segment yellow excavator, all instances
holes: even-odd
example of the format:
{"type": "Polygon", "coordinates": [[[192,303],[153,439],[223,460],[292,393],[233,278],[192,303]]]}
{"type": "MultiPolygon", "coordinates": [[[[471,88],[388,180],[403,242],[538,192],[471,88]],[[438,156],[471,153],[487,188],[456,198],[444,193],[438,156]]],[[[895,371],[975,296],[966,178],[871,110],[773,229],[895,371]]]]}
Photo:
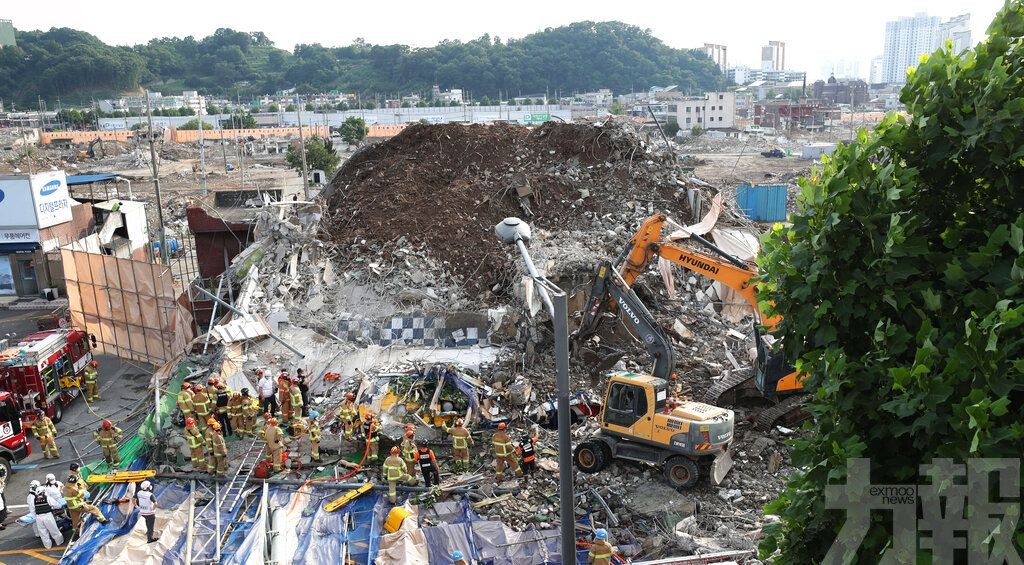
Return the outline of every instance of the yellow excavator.
{"type": "MultiPolygon", "coordinates": [[[[663,213],[645,218],[611,268],[624,286],[631,287],[639,275],[657,258],[662,258],[719,282],[735,291],[752,306],[755,315],[753,325],[757,358],[752,376],[749,371],[736,371],[709,388],[703,400],[714,405],[731,403],[741,394],[756,387],[756,394],[773,404],[758,414],[757,425],[767,429],[780,419],[790,423],[804,416],[800,408],[804,398],[803,376],[787,363],[779,350],[767,347],[762,338],[761,326],[771,332],[783,319],[779,316],[768,316],[761,312],[753,279],[759,274],[756,267],[733,256],[699,235],[689,233],[687,239],[698,242],[707,252],[663,237],[662,230],[668,219],[663,213]]],[[[595,286],[587,302],[577,337],[585,338],[596,332],[603,314],[618,311],[629,315],[616,298],[595,286]]],[[[605,356],[601,365],[614,364],[614,356],[605,356]]]]}
{"type": "Polygon", "coordinates": [[[670,379],[673,368],[673,351],[671,343],[640,299],[609,264],[599,266],[587,304],[598,302],[597,309],[586,311],[583,323],[571,338],[577,344],[594,333],[600,320],[599,304],[614,299],[619,309],[636,330],[655,364],[651,375],[620,371],[609,374],[604,397],[604,407],[599,417],[600,431],[578,445],[574,452],[574,462],[583,473],[598,473],[614,459],[627,459],[660,467],[668,483],[679,489],[691,488],[704,476],[719,485],[732,466],[729,448],[733,438],[735,417],[733,411],[694,401],[674,399],[670,390],[670,379]]]}

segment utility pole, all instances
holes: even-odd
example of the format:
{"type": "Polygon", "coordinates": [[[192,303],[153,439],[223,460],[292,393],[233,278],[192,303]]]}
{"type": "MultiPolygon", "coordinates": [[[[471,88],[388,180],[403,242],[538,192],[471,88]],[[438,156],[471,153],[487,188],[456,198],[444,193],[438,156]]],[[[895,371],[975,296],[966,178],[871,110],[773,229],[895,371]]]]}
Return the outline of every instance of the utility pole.
{"type": "Polygon", "coordinates": [[[155,140],[149,91],[146,91],[146,105],[149,129],[149,134],[148,134],[155,192],[159,226],[159,236],[161,264],[165,265],[169,265],[169,259],[166,241],[166,234],[158,173],[158,167],[155,150],[155,140]]]}
{"type": "Polygon", "coordinates": [[[200,160],[201,186],[201,193],[204,197],[208,193],[207,186],[207,182],[205,166],[205,154],[204,131],[203,110],[204,112],[204,101],[202,97],[200,97],[199,102],[198,123],[199,121],[199,138],[200,160]]]}
{"type": "Polygon", "coordinates": [[[300,141],[300,151],[302,167],[302,175],[305,200],[310,200],[310,194],[308,178],[308,174],[305,148],[301,117],[301,101],[297,99],[296,109],[300,141]]]}

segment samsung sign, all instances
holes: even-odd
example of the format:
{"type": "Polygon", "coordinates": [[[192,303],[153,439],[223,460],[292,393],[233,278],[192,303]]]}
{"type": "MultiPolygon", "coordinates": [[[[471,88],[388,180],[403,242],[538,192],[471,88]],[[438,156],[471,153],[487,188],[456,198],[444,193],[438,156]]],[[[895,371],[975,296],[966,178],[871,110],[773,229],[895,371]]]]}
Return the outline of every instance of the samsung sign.
{"type": "MultiPolygon", "coordinates": [[[[61,171],[48,171],[30,176],[0,176],[0,229],[22,240],[23,232],[30,230],[38,230],[67,222],[72,219],[72,202],[69,196],[65,172],[61,171]]],[[[38,242],[38,235],[33,235],[38,242]]]]}

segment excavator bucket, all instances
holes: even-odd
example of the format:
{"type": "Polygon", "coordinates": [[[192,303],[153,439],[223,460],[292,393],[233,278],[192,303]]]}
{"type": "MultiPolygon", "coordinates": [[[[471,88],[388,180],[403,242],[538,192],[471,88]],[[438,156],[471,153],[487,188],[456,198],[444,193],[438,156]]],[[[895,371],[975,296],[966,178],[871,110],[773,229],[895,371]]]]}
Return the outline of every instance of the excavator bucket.
{"type": "Polygon", "coordinates": [[[714,485],[720,485],[733,465],[733,461],[728,450],[723,450],[713,461],[710,471],[710,479],[714,485]]]}
{"type": "Polygon", "coordinates": [[[599,346],[594,348],[586,347],[581,347],[578,352],[578,356],[586,368],[590,375],[598,375],[610,369],[625,355],[625,351],[605,346],[599,346]]]}

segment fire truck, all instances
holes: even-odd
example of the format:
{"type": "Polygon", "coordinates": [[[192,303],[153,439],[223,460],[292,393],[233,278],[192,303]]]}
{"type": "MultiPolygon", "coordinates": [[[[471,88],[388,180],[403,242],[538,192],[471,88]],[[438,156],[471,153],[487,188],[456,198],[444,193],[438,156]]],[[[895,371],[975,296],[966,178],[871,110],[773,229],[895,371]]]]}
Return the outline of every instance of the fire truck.
{"type": "Polygon", "coordinates": [[[85,367],[93,358],[89,340],[95,345],[95,339],[84,331],[70,329],[55,329],[33,333],[23,338],[16,345],[0,352],[0,448],[0,458],[7,458],[14,462],[29,454],[19,452],[20,445],[26,445],[25,432],[35,418],[35,410],[41,410],[55,422],[61,422],[64,407],[82,394],[82,377],[85,367]],[[8,446],[8,426],[13,442],[8,446]]]}

